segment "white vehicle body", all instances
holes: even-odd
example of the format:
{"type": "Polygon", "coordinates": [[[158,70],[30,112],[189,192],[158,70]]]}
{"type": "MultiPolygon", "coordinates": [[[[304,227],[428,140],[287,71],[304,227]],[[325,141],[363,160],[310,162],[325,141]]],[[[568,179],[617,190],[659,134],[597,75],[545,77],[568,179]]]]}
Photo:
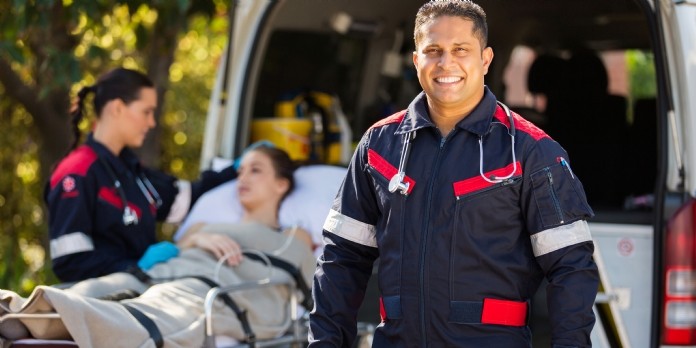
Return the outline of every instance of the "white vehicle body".
{"type": "MultiPolygon", "coordinates": [[[[693,199],[696,195],[696,36],[696,0],[574,0],[558,1],[522,0],[511,2],[480,0],[479,4],[488,12],[489,42],[497,55],[485,82],[497,96],[505,101],[504,83],[509,91],[514,87],[505,75],[529,67],[515,65],[514,48],[522,45],[537,54],[550,51],[569,52],[578,44],[601,53],[631,49],[646,52],[654,57],[654,126],[649,139],[629,139],[623,150],[627,157],[638,150],[631,145],[649,141],[657,157],[636,167],[631,161],[624,170],[607,171],[599,165],[594,174],[645,199],[635,207],[592,205],[598,215],[590,221],[602,283],[596,306],[598,320],[593,333],[593,345],[599,347],[696,347],[696,246],[693,199]],[[650,187],[647,192],[635,192],[630,185],[644,176],[650,187]],[[669,259],[675,255],[685,255],[676,261],[669,259]]],[[[201,165],[208,166],[214,157],[235,158],[251,142],[251,121],[262,116],[271,116],[273,92],[289,86],[306,87],[310,82],[339,96],[355,139],[360,137],[374,116],[368,110],[382,98],[398,99],[389,89],[391,83],[398,80],[404,88],[408,67],[415,14],[423,0],[237,0],[233,12],[229,53],[220,66],[209,109],[201,165]],[[298,72],[294,64],[317,55],[324,57],[320,66],[298,72]],[[337,42],[335,56],[321,49],[337,42]]],[[[532,324],[534,332],[544,337],[544,324],[532,324]]],[[[590,194],[594,188],[586,185],[590,194]]]]}

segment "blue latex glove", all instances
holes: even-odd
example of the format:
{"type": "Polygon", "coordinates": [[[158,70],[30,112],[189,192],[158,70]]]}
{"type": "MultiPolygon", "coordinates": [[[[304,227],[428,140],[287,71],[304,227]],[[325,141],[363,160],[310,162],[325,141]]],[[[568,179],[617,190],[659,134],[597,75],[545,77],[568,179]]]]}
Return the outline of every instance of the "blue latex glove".
{"type": "Polygon", "coordinates": [[[270,147],[275,147],[275,145],[271,142],[267,140],[261,140],[251,144],[246,148],[243,151],[241,155],[234,160],[233,166],[235,170],[238,170],[241,163],[241,161],[243,157],[248,151],[252,150],[261,146],[270,147]]]}
{"type": "Polygon", "coordinates": [[[179,252],[179,248],[172,243],[167,241],[163,241],[152,245],[147,249],[142,257],[137,264],[142,270],[148,270],[156,264],[159,263],[164,262],[173,257],[177,256],[179,252]]]}

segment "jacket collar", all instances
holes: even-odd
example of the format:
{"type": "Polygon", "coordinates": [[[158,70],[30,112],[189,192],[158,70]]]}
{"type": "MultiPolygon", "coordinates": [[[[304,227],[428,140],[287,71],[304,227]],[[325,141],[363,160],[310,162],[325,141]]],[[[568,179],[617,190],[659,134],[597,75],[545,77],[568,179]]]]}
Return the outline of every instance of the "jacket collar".
{"type": "MultiPolygon", "coordinates": [[[[484,86],[484,93],[483,97],[477,106],[465,117],[455,126],[480,136],[485,135],[489,130],[497,106],[495,97],[488,87],[484,86]]],[[[426,96],[422,91],[411,103],[407,108],[407,112],[396,131],[395,134],[403,134],[426,127],[435,127],[434,123],[430,119],[426,96]]]]}
{"type": "Polygon", "coordinates": [[[137,172],[140,168],[140,164],[139,160],[133,151],[126,147],[120,152],[119,156],[115,156],[105,145],[94,139],[93,133],[90,133],[87,138],[85,144],[92,148],[97,153],[98,157],[105,160],[115,172],[115,173],[120,175],[129,172],[137,172]]]}

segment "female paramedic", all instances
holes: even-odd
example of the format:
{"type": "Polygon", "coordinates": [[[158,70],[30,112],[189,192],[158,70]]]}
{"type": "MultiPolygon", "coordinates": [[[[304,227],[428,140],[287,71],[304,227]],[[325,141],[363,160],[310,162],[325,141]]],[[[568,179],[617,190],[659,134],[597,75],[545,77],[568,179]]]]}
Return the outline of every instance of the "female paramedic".
{"type": "Polygon", "coordinates": [[[57,165],[51,176],[45,197],[49,212],[50,251],[54,273],[62,281],[76,281],[139,267],[146,268],[179,252],[173,244],[166,242],[156,244],[156,221],[179,222],[198,197],[211,188],[236,176],[235,170],[231,167],[219,172],[205,171],[199,181],[191,183],[142,166],[132,149],[141,146],[149,130],[155,126],[154,112],[157,106],[156,90],[151,80],[140,72],[118,67],[99,78],[96,84],[81,88],[72,114],[75,137],[71,152],[57,165]],[[85,97],[94,94],[93,105],[97,119],[84,144],[77,146],[80,136],[78,125],[83,116],[85,97]]]}
{"type": "Polygon", "coordinates": [[[420,7],[415,21],[413,62],[423,90],[406,109],[377,123],[365,133],[351,162],[348,173],[324,225],[325,246],[312,287],[315,305],[310,317],[310,347],[350,347],[356,335],[356,315],[377,256],[382,323],[375,329],[373,347],[531,347],[531,334],[528,324],[529,302],[544,276],[548,280],[547,295],[553,347],[591,347],[590,334],[595,321],[593,306],[598,286],[598,272],[592,257],[594,247],[586,219],[593,215],[577,176],[571,170],[564,149],[541,130],[500,104],[483,82],[493,58],[493,49],[487,46],[486,15],[479,6],[468,0],[431,0],[420,7]]]}

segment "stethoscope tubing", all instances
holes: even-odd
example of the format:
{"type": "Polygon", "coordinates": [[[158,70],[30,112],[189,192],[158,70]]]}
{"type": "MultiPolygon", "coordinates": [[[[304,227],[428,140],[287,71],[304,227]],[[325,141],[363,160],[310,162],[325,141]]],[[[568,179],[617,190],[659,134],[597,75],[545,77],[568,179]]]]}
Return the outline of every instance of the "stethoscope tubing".
{"type": "MultiPolygon", "coordinates": [[[[123,214],[122,219],[125,226],[133,225],[137,225],[139,221],[137,214],[128,204],[128,201],[123,186],[111,167],[111,166],[103,157],[99,156],[99,158],[111,178],[114,182],[115,189],[123,205],[123,214]]],[[[162,200],[160,195],[145,174],[135,175],[135,180],[140,190],[148,201],[151,204],[158,208],[163,204],[162,200]]]]}
{"type": "MultiPolygon", "coordinates": [[[[513,169],[507,176],[492,176],[489,178],[484,175],[483,170],[483,136],[479,136],[479,174],[484,180],[490,183],[500,183],[512,177],[517,171],[517,163],[515,151],[515,139],[516,131],[513,117],[511,111],[504,103],[497,101],[497,104],[501,106],[506,114],[510,124],[508,132],[511,138],[511,148],[513,169]]],[[[409,192],[410,183],[404,182],[405,174],[405,168],[410,154],[411,142],[415,137],[417,130],[412,130],[404,135],[404,142],[400,156],[398,171],[390,180],[388,190],[392,193],[398,192],[406,196],[409,192]]]]}

